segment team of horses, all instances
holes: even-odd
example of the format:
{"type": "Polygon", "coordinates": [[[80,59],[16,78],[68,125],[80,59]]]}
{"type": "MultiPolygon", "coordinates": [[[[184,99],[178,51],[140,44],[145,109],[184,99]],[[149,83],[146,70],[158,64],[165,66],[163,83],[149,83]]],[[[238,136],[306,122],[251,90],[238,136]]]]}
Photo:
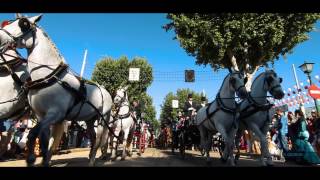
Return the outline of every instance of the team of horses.
{"type": "MultiPolygon", "coordinates": [[[[121,137],[123,148],[122,159],[125,159],[126,155],[131,155],[132,135],[135,128],[135,123],[130,113],[128,97],[126,92],[128,87],[120,87],[114,99],[105,88],[95,83],[90,82],[76,76],[69,67],[65,60],[44,30],[37,25],[43,15],[28,17],[17,14],[16,19],[5,22],[0,30],[0,55],[1,59],[0,68],[0,85],[2,93],[0,107],[0,119],[17,118],[30,109],[36,115],[38,122],[31,130],[28,136],[27,146],[29,151],[26,161],[28,166],[33,166],[36,158],[34,151],[35,141],[38,136],[40,140],[43,161],[42,166],[49,166],[53,151],[61,138],[64,120],[79,121],[85,121],[91,138],[92,145],[89,156],[89,165],[93,167],[98,148],[102,148],[104,156],[109,144],[113,144],[113,150],[121,137]],[[16,49],[27,49],[27,59],[22,58],[16,49]],[[112,108],[114,104],[119,107],[116,114],[112,117],[112,108]],[[52,132],[49,130],[53,126],[52,132]]],[[[267,70],[256,77],[252,84],[250,93],[245,86],[247,79],[242,72],[230,68],[230,73],[225,77],[215,100],[199,110],[195,118],[196,124],[200,132],[201,138],[200,147],[206,151],[206,161],[210,161],[209,152],[211,148],[212,137],[215,132],[219,132],[224,140],[225,146],[222,158],[225,162],[229,159],[230,165],[235,165],[236,159],[233,150],[239,137],[244,129],[249,129],[255,132],[260,139],[262,150],[261,161],[263,165],[272,165],[272,161],[266,145],[266,135],[270,119],[269,110],[272,106],[267,100],[268,92],[276,99],[281,99],[284,95],[281,85],[282,79],[272,70],[267,70]],[[243,100],[240,104],[235,101],[236,95],[243,100]]],[[[163,140],[164,146],[170,142],[166,135],[163,140]]],[[[115,158],[115,150],[110,154],[115,158]]],[[[169,135],[169,131],[165,129],[165,133],[169,135]]]]}

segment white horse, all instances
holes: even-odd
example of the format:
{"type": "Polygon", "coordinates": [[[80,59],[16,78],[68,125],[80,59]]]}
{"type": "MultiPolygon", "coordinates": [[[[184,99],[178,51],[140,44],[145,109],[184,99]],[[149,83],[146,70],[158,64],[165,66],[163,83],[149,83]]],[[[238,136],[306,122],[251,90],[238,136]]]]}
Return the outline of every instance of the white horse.
{"type": "Polygon", "coordinates": [[[119,140],[121,139],[123,148],[121,160],[125,160],[128,151],[129,156],[133,155],[132,154],[132,145],[131,143],[133,134],[135,127],[135,122],[132,116],[131,115],[130,108],[130,104],[128,100],[127,90],[128,86],[124,88],[119,88],[116,93],[116,95],[114,99],[114,103],[117,108],[113,121],[113,125],[112,126],[114,130],[113,137],[111,138],[110,138],[112,143],[111,152],[111,160],[117,159],[116,158],[116,153],[118,145],[119,140]],[[114,138],[115,135],[119,138],[114,138]]]}
{"type": "Polygon", "coordinates": [[[212,144],[212,139],[213,133],[217,131],[221,133],[222,136],[225,141],[225,147],[223,155],[222,160],[227,161],[230,157],[230,163],[233,167],[234,163],[233,151],[234,143],[234,137],[237,131],[238,125],[237,118],[239,114],[235,100],[235,93],[237,93],[241,99],[247,97],[247,92],[245,86],[247,79],[240,73],[231,71],[225,78],[215,100],[205,107],[202,107],[198,112],[196,116],[196,123],[197,123],[201,138],[201,146],[206,152],[206,157],[207,162],[210,162],[210,157],[209,152],[211,148],[212,144]]]}
{"type": "Polygon", "coordinates": [[[49,141],[50,125],[61,123],[64,119],[82,121],[86,121],[93,142],[89,156],[90,161],[88,165],[94,165],[96,153],[99,146],[105,144],[108,131],[108,125],[112,104],[112,100],[111,96],[107,90],[97,84],[80,81],[69,69],[64,59],[60,54],[55,46],[44,31],[35,24],[40,20],[42,15],[39,15],[28,18],[19,16],[14,20],[0,30],[0,35],[1,47],[10,45],[19,48],[26,48],[28,52],[28,70],[33,81],[26,86],[29,88],[28,99],[29,103],[37,117],[39,123],[30,132],[27,145],[30,150],[27,159],[27,164],[30,166],[34,164],[36,158],[33,152],[36,137],[40,136],[40,141],[43,159],[42,165],[48,166],[52,155],[47,150],[49,141]],[[99,118],[97,133],[94,130],[94,121],[99,118]]]}
{"type": "Polygon", "coordinates": [[[4,121],[8,119],[16,120],[22,117],[28,111],[27,104],[27,95],[25,91],[23,91],[22,86],[23,84],[29,76],[27,69],[27,64],[20,59],[22,59],[19,53],[14,50],[9,49],[0,53],[0,87],[1,91],[0,102],[0,121],[4,121]]]}
{"type": "Polygon", "coordinates": [[[239,148],[239,144],[241,136],[246,128],[253,131],[258,137],[260,139],[261,149],[261,162],[263,166],[269,165],[273,165],[272,158],[268,150],[267,134],[271,120],[272,116],[269,111],[272,106],[267,99],[267,95],[268,91],[275,99],[283,99],[284,93],[281,86],[282,78],[278,77],[276,73],[272,70],[267,70],[256,77],[252,84],[251,91],[249,93],[248,98],[243,101],[240,106],[241,115],[240,116],[240,126],[238,131],[236,140],[236,144],[238,151],[236,160],[240,155],[239,148]],[[264,161],[265,156],[267,158],[267,162],[264,161]]]}
{"type": "MultiPolygon", "coordinates": [[[[23,59],[17,51],[12,49],[8,49],[4,52],[0,52],[0,87],[1,91],[0,102],[0,120],[4,120],[11,119],[15,120],[20,118],[26,113],[30,113],[28,106],[27,93],[22,88],[23,85],[30,76],[27,67],[27,61],[24,61],[23,59]]],[[[51,152],[57,149],[60,140],[63,132],[63,123],[54,126],[52,130],[52,139],[50,140],[50,144],[48,148],[51,152]]]]}

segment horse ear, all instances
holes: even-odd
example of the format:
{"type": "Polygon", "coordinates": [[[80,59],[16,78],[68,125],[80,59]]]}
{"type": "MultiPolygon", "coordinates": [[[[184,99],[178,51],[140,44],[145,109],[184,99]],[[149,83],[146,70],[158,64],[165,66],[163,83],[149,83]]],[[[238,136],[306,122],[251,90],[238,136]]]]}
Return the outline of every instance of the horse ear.
{"type": "Polygon", "coordinates": [[[40,21],[42,16],[42,14],[39,14],[39,15],[28,18],[30,22],[34,24],[40,21]]]}
{"type": "Polygon", "coordinates": [[[15,16],[16,19],[21,18],[24,16],[20,13],[16,13],[15,16]]]}

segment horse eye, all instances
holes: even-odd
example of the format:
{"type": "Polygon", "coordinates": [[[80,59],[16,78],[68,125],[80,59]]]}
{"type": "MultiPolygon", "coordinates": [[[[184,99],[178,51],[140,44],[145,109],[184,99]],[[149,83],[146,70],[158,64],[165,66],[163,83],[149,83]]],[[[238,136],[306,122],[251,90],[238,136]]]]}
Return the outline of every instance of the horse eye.
{"type": "Polygon", "coordinates": [[[273,77],[269,76],[267,79],[268,83],[271,83],[273,81],[273,77]]]}
{"type": "Polygon", "coordinates": [[[235,84],[236,80],[234,77],[231,77],[230,79],[230,83],[235,84]]]}
{"type": "Polygon", "coordinates": [[[279,78],[279,82],[282,83],[283,82],[283,78],[279,78]]]}

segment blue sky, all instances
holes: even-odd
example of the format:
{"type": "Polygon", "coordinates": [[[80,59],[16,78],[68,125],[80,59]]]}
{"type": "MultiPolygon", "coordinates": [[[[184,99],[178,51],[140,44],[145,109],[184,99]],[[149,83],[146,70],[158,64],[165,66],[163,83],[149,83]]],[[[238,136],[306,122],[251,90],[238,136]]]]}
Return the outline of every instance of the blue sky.
{"type": "MultiPolygon", "coordinates": [[[[84,49],[88,49],[87,64],[84,76],[90,79],[95,63],[104,56],[109,56],[114,58],[118,58],[124,55],[131,59],[137,56],[146,58],[153,67],[155,78],[148,92],[153,98],[154,104],[156,108],[158,117],[160,113],[160,105],[168,92],[174,92],[179,88],[189,88],[194,90],[200,92],[204,89],[211,101],[214,98],[226,73],[224,70],[215,73],[208,67],[195,65],[194,58],[187,55],[185,51],[180,46],[178,40],[173,40],[174,32],[167,32],[161,27],[169,21],[166,18],[166,14],[158,14],[154,13],[150,14],[126,13],[106,14],[102,13],[90,14],[63,14],[45,13],[42,18],[39,24],[48,34],[72,68],[79,74],[84,53],[84,49]],[[192,69],[196,70],[196,83],[184,83],[183,74],[185,69],[192,69]],[[180,78],[169,79],[159,74],[168,72],[174,74],[180,78]]],[[[312,75],[320,75],[320,32],[310,32],[310,40],[298,45],[294,50],[292,54],[288,55],[286,60],[281,59],[275,63],[275,69],[284,79],[283,86],[287,89],[295,84],[291,66],[292,64],[296,65],[299,80],[306,83],[306,76],[297,68],[306,60],[311,61],[316,63],[314,70],[312,75]]],[[[0,20],[14,19],[14,13],[10,14],[0,14],[0,20]]],[[[319,29],[320,25],[318,22],[315,26],[319,29]]],[[[37,15],[29,12],[28,16],[37,15]]]]}

